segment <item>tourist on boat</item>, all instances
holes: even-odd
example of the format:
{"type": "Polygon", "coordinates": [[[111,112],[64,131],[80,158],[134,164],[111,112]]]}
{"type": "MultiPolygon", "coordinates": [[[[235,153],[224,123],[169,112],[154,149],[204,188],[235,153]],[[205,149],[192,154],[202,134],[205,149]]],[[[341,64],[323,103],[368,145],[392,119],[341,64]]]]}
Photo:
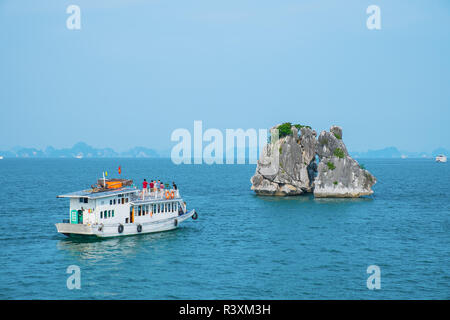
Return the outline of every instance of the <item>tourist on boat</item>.
{"type": "Polygon", "coordinates": [[[149,184],[150,192],[153,192],[154,190],[154,182],[152,179],[149,184]]]}
{"type": "Polygon", "coordinates": [[[148,183],[146,180],[147,179],[144,179],[143,184],[143,195],[145,193],[147,189],[148,183]]]}
{"type": "Polygon", "coordinates": [[[174,183],[176,182],[172,182],[173,189],[176,196],[178,196],[178,189],[176,184],[174,183]]]}

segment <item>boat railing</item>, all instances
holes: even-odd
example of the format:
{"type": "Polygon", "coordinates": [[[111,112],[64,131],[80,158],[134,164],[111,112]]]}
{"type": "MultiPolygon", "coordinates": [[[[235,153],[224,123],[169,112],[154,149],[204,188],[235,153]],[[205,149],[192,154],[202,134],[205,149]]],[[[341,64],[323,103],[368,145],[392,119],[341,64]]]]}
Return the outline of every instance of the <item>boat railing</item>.
{"type": "Polygon", "coordinates": [[[172,199],[180,198],[180,195],[179,190],[171,189],[164,189],[156,191],[150,191],[146,189],[142,189],[144,190],[140,190],[134,194],[131,199],[136,201],[151,200],[161,200],[172,199]]]}

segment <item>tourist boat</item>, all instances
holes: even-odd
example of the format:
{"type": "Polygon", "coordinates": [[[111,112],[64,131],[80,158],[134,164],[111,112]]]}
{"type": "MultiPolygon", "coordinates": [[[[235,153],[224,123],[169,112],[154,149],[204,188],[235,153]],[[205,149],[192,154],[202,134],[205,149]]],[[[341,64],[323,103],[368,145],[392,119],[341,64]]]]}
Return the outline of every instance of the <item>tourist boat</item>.
{"type": "Polygon", "coordinates": [[[139,189],[134,186],[132,180],[120,179],[103,179],[98,180],[97,186],[91,186],[91,189],[79,191],[58,196],[58,198],[70,198],[69,219],[65,219],[62,223],[56,223],[57,231],[67,236],[84,236],[109,237],[150,233],[171,230],[177,228],[181,223],[189,218],[196,220],[198,215],[194,209],[188,211],[180,195],[178,190],[166,189],[155,192],[139,189]]]}
{"type": "Polygon", "coordinates": [[[3,156],[0,156],[0,160],[4,159],[3,158],[3,156]]]}
{"type": "Polygon", "coordinates": [[[439,155],[435,158],[436,162],[440,162],[444,163],[447,162],[447,157],[444,155],[439,155]]]}

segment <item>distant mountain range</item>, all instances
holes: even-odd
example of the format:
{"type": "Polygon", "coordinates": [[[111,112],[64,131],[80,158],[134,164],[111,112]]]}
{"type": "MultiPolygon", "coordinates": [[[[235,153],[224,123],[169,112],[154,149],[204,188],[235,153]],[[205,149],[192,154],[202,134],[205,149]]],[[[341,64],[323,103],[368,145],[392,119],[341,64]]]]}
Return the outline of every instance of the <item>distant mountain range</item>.
{"type": "MultiPolygon", "coordinates": [[[[79,142],[71,148],[56,149],[50,146],[42,150],[31,148],[16,147],[8,151],[0,151],[0,156],[7,158],[114,158],[118,157],[131,158],[151,158],[170,157],[170,150],[165,150],[160,152],[144,147],[136,147],[124,152],[117,152],[110,148],[95,148],[83,142],[79,142]]],[[[400,151],[394,147],[387,147],[387,148],[375,150],[369,150],[365,152],[350,152],[350,155],[355,158],[433,158],[440,154],[450,155],[450,151],[444,148],[439,148],[430,153],[424,152],[412,152],[400,151]]],[[[248,155],[248,150],[246,150],[246,159],[248,155]]]]}
{"type": "Polygon", "coordinates": [[[117,157],[134,158],[158,158],[159,154],[155,150],[142,147],[136,147],[124,152],[117,152],[110,148],[95,148],[83,142],[79,142],[71,148],[56,149],[50,146],[42,150],[34,148],[28,148],[16,147],[8,151],[0,151],[0,156],[7,158],[113,158],[117,157]]]}
{"type": "Polygon", "coordinates": [[[375,150],[369,150],[366,152],[350,152],[350,155],[355,158],[433,158],[441,154],[446,155],[450,154],[450,151],[444,148],[440,148],[436,149],[430,153],[424,152],[414,152],[400,151],[394,147],[387,147],[387,148],[375,150]]]}

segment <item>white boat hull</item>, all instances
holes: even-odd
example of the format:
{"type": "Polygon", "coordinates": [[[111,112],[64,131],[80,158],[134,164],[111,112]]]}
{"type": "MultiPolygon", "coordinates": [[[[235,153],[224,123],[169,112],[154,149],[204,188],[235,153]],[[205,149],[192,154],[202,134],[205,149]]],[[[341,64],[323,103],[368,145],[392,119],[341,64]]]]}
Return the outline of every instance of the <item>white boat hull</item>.
{"type": "Polygon", "coordinates": [[[59,223],[55,224],[58,232],[68,236],[85,236],[108,237],[112,237],[132,235],[152,233],[172,230],[178,228],[182,222],[194,216],[197,217],[195,210],[192,210],[180,216],[172,217],[166,219],[141,223],[128,223],[122,224],[117,223],[111,224],[97,224],[91,225],[85,224],[81,224],[59,223]],[[123,226],[122,232],[118,232],[121,224],[123,226]],[[138,230],[138,226],[142,226],[139,232],[138,230]]]}

